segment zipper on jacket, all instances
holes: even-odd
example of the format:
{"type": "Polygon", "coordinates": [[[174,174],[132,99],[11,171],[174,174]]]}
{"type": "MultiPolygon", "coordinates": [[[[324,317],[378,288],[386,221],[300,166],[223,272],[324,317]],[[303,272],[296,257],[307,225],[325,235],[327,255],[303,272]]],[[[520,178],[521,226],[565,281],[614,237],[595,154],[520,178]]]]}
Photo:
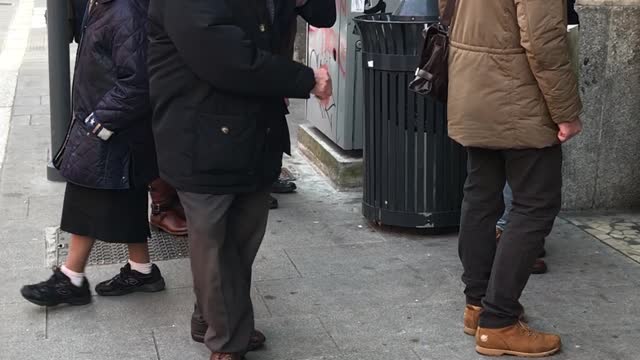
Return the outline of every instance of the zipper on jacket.
{"type": "MultiPolygon", "coordinates": [[[[72,83],[71,94],[71,103],[72,119],[69,126],[65,139],[63,143],[52,160],[53,163],[56,168],[59,166],[60,159],[67,145],[70,138],[72,128],[76,120],[76,116],[73,113],[73,107],[74,105],[73,96],[76,85],[75,78],[72,83]]],[[[87,29],[90,24],[91,17],[91,13],[95,5],[97,5],[97,0],[90,0],[88,4],[87,11],[83,20],[81,40],[77,51],[76,62],[74,65],[74,78],[77,71],[78,65],[79,63],[78,58],[82,51],[84,43],[85,34],[87,29]]]]}

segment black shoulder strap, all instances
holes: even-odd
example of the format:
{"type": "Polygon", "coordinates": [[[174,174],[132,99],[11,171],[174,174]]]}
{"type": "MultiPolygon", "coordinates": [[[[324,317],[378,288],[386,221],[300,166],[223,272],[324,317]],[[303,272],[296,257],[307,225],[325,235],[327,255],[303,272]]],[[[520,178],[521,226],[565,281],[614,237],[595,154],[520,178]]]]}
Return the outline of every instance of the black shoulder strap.
{"type": "Polygon", "coordinates": [[[440,23],[445,26],[449,27],[451,24],[451,22],[458,0],[447,0],[446,6],[442,17],[440,23]]]}

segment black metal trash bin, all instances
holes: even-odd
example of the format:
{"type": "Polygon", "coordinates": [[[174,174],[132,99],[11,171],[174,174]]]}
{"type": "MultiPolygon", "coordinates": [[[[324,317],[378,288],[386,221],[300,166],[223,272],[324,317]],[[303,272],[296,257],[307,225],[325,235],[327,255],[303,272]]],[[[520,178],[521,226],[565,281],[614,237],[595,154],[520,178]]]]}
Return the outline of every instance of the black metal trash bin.
{"type": "Polygon", "coordinates": [[[423,40],[422,34],[425,24],[436,19],[398,17],[388,14],[362,16],[355,19],[361,35],[364,70],[365,116],[364,153],[365,165],[363,213],[368,220],[383,225],[419,228],[442,228],[457,227],[459,223],[464,181],[466,177],[466,153],[462,147],[448,138],[445,104],[418,95],[408,90],[409,83],[413,80],[423,40]]]}

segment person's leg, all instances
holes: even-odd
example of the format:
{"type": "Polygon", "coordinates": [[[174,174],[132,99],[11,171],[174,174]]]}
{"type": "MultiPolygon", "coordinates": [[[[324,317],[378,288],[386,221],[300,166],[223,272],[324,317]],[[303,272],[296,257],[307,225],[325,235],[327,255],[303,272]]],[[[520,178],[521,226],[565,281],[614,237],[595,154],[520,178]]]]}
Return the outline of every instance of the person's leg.
{"type": "Polygon", "coordinates": [[[137,292],[144,292],[149,293],[158,292],[164,290],[166,285],[159,268],[155,264],[151,263],[147,241],[139,243],[128,243],[129,257],[129,261],[121,268],[120,273],[108,280],[102,282],[97,285],[95,289],[97,294],[101,296],[121,296],[137,292]]]}
{"type": "MultiPolygon", "coordinates": [[[[212,352],[235,353],[244,353],[249,343],[252,329],[252,312],[248,282],[251,274],[246,274],[243,258],[238,249],[240,245],[230,236],[228,226],[231,208],[236,200],[236,195],[215,195],[178,192],[184,207],[190,235],[189,239],[192,273],[198,308],[209,327],[205,336],[205,344],[212,352]]],[[[253,223],[255,219],[242,219],[247,225],[253,223]]]]}
{"type": "Polygon", "coordinates": [[[502,216],[498,222],[496,226],[500,231],[504,231],[505,228],[508,223],[509,219],[509,213],[511,212],[512,206],[513,196],[512,191],[508,183],[504,186],[503,194],[505,209],[502,216]]]}
{"type": "Polygon", "coordinates": [[[145,243],[136,243],[128,244],[129,259],[135,262],[140,263],[147,264],[145,263],[150,263],[150,257],[148,243],[144,242],[145,243]]]}
{"type": "Polygon", "coordinates": [[[91,302],[91,294],[88,281],[85,276],[84,271],[90,255],[91,250],[95,240],[89,237],[72,234],[69,246],[68,256],[64,265],[60,268],[55,268],[51,277],[46,281],[40,283],[24,286],[21,290],[22,296],[27,300],[35,304],[43,306],[55,306],[60,304],[81,305],[87,304],[91,302]]]}
{"type": "Polygon", "coordinates": [[[499,242],[486,296],[483,301],[484,310],[480,319],[480,328],[501,328],[515,324],[523,311],[519,299],[531,273],[531,267],[543,248],[544,239],[550,232],[561,206],[561,194],[562,180],[561,175],[562,155],[561,146],[538,150],[513,150],[505,151],[507,178],[512,188],[514,197],[510,220],[499,242]]]}
{"type": "MultiPolygon", "coordinates": [[[[237,250],[241,255],[243,270],[240,272],[246,276],[243,283],[245,287],[244,293],[250,295],[251,290],[252,272],[253,264],[258,252],[266,231],[269,211],[269,192],[266,190],[261,192],[239,195],[230,210],[229,215],[229,230],[230,238],[235,240],[233,241],[238,244],[237,250]]],[[[251,298],[248,296],[242,300],[250,305],[251,312],[246,315],[242,323],[243,329],[241,332],[251,331],[250,340],[248,346],[248,350],[254,350],[264,345],[266,338],[261,332],[255,329],[253,307],[251,298]]]]}
{"type": "Polygon", "coordinates": [[[498,151],[468,148],[468,175],[464,189],[459,239],[459,253],[464,269],[462,279],[466,286],[465,292],[468,305],[480,306],[489,282],[496,247],[495,234],[495,225],[503,210],[504,204],[501,196],[505,181],[504,162],[502,154],[498,151]]]}
{"type": "MultiPolygon", "coordinates": [[[[138,292],[158,292],[164,290],[166,285],[159,268],[151,262],[148,242],[151,236],[148,219],[148,194],[146,189],[139,188],[126,193],[126,199],[113,208],[113,212],[126,207],[129,213],[126,219],[119,219],[121,226],[125,226],[125,230],[118,234],[110,234],[112,242],[121,242],[127,244],[129,259],[128,263],[121,268],[119,273],[112,278],[98,284],[95,289],[100,296],[120,296],[138,292]]],[[[116,215],[110,216],[117,219],[116,215]]]]}
{"type": "Polygon", "coordinates": [[[89,237],[72,234],[70,241],[68,254],[64,266],[73,271],[79,273],[84,273],[92,248],[94,244],[95,240],[89,237]]]}

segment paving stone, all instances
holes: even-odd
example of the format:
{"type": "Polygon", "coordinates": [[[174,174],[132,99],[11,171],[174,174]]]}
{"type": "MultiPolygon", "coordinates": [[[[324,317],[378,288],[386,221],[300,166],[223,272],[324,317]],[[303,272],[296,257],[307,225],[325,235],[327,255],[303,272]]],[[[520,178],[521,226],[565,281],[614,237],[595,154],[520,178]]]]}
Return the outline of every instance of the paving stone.
{"type": "Polygon", "coordinates": [[[39,341],[8,344],[2,348],[2,359],[51,360],[55,359],[76,360],[158,360],[152,332],[147,330],[131,331],[120,329],[112,329],[108,331],[86,335],[62,341],[58,338],[39,341]]]}
{"type": "MultiPolygon", "coordinates": [[[[49,114],[50,110],[49,105],[37,105],[33,106],[13,106],[13,116],[24,115],[44,115],[49,114]]],[[[37,95],[37,93],[31,93],[31,95],[37,95]]]]}
{"type": "Polygon", "coordinates": [[[44,115],[32,115],[30,124],[33,126],[46,126],[48,129],[50,122],[50,116],[51,115],[48,114],[44,115]]]}
{"type": "Polygon", "coordinates": [[[276,317],[269,319],[256,320],[256,328],[264,332],[268,342],[266,347],[263,350],[251,353],[247,360],[295,359],[306,358],[316,356],[338,355],[339,351],[332,338],[327,332],[320,321],[316,316],[291,316],[287,317],[276,317]]]}
{"type": "Polygon", "coordinates": [[[259,281],[277,279],[291,279],[300,277],[300,275],[292,262],[289,258],[285,251],[278,249],[271,249],[267,247],[263,247],[259,252],[256,258],[254,265],[253,277],[254,281],[259,281]]]}
{"type": "MultiPolygon", "coordinates": [[[[28,270],[22,269],[7,269],[3,270],[3,279],[2,283],[3,289],[0,293],[0,304],[15,304],[17,303],[24,304],[28,303],[22,297],[19,290],[25,285],[38,283],[47,279],[51,276],[51,270],[42,266],[29,268],[28,270]]],[[[36,264],[28,264],[32,266],[36,266],[36,264]]]]}
{"type": "Polygon", "coordinates": [[[370,308],[383,307],[389,304],[401,305],[432,304],[443,303],[462,296],[461,289],[456,277],[445,271],[429,274],[421,274],[412,269],[406,267],[399,270],[379,272],[368,270],[341,275],[257,282],[256,287],[264,299],[271,313],[275,316],[283,316],[291,314],[304,314],[333,312],[354,308],[365,307],[370,308]]]}
{"type": "Polygon", "coordinates": [[[19,220],[23,220],[27,217],[29,208],[29,199],[21,194],[16,194],[14,195],[0,195],[0,217],[1,217],[9,221],[19,220]]]}
{"type": "Polygon", "coordinates": [[[403,258],[395,253],[388,244],[381,243],[326,247],[314,247],[287,249],[287,253],[303,276],[350,274],[364,269],[368,269],[372,271],[386,271],[404,268],[406,264],[403,258]]]}
{"type": "Polygon", "coordinates": [[[34,196],[29,199],[29,209],[28,218],[37,220],[43,228],[46,227],[55,226],[59,225],[61,214],[64,196],[63,192],[58,194],[47,196],[34,196]]]}
{"type": "Polygon", "coordinates": [[[22,96],[24,97],[19,97],[15,98],[14,102],[14,106],[34,106],[41,105],[41,97],[39,96],[22,96]]]}
{"type": "Polygon", "coordinates": [[[16,303],[0,304],[0,332],[0,343],[21,340],[25,340],[34,341],[40,339],[44,339],[46,335],[46,312],[44,308],[38,307],[25,301],[16,303]]]}
{"type": "Polygon", "coordinates": [[[64,339],[82,337],[91,334],[107,333],[115,328],[119,331],[150,330],[157,327],[170,326],[182,323],[188,324],[193,309],[194,297],[191,289],[175,289],[153,294],[143,294],[137,293],[122,297],[111,298],[107,297],[94,297],[92,304],[80,307],[59,307],[50,309],[48,316],[48,332],[50,338],[64,339]]]}
{"type": "Polygon", "coordinates": [[[22,270],[26,271],[34,268],[43,267],[45,263],[45,248],[44,241],[26,240],[22,242],[14,242],[6,246],[0,247],[0,260],[0,270],[22,270]]]}
{"type": "Polygon", "coordinates": [[[408,348],[415,347],[425,344],[448,344],[466,340],[467,336],[462,332],[461,323],[464,300],[461,296],[459,300],[434,305],[400,306],[389,305],[382,307],[346,309],[340,312],[326,313],[322,320],[325,326],[341,350],[349,352],[372,351],[384,351],[389,347],[401,347],[408,348]]]}
{"type": "Polygon", "coordinates": [[[179,324],[175,326],[163,327],[153,329],[153,333],[157,346],[159,357],[162,360],[167,360],[200,359],[204,360],[209,358],[211,353],[204,345],[194,342],[190,336],[190,327],[186,324],[179,324]]]}

